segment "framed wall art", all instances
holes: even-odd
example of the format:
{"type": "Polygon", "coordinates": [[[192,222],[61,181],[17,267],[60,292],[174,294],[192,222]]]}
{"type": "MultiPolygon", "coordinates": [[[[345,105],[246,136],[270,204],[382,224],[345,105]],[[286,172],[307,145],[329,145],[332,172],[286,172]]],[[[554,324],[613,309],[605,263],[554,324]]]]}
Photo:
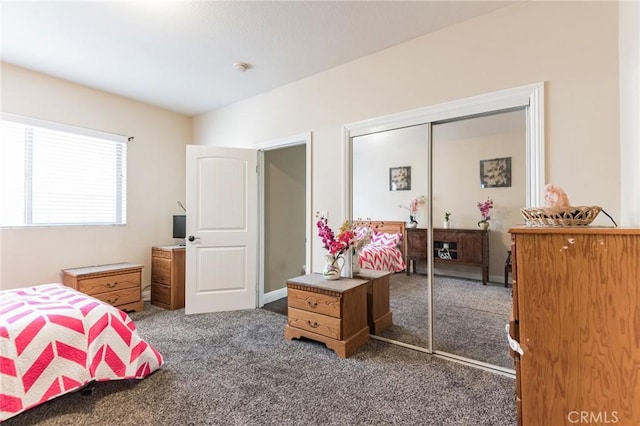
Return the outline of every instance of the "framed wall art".
{"type": "Polygon", "coordinates": [[[482,188],[511,187],[511,157],[506,157],[502,158],[498,158],[485,160],[480,160],[480,182],[482,188]]]}
{"type": "Polygon", "coordinates": [[[389,169],[389,191],[398,191],[411,190],[411,166],[405,166],[403,167],[394,167],[389,169]]]}

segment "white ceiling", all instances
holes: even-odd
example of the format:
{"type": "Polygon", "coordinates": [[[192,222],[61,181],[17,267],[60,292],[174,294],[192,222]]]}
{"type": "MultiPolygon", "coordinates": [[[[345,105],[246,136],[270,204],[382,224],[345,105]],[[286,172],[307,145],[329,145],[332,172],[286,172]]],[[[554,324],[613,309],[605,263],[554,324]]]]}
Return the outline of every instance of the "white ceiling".
{"type": "Polygon", "coordinates": [[[290,1],[118,1],[95,2],[1,1],[1,61],[189,115],[196,115],[262,93],[464,20],[492,11],[512,2],[486,1],[290,1]],[[248,62],[252,67],[246,73],[237,72],[232,65],[236,62],[248,62]]]}

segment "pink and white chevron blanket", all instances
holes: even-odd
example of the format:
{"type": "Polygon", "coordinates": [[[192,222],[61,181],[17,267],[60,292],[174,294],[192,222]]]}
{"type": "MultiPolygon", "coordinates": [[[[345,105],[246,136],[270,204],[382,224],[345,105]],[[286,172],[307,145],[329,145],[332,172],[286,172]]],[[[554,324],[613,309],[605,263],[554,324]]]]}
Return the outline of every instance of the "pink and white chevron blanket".
{"type": "Polygon", "coordinates": [[[61,284],[43,284],[35,287],[0,291],[0,422],[63,394],[79,389],[91,382],[124,379],[142,379],[163,365],[163,356],[137,334],[135,324],[126,313],[110,305],[61,284]]]}

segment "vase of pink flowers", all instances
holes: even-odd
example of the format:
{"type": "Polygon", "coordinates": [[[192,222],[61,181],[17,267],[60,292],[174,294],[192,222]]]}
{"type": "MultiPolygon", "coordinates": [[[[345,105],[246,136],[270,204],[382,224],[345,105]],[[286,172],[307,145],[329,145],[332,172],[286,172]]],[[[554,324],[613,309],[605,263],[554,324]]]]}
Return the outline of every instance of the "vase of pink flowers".
{"type": "Polygon", "coordinates": [[[349,220],[345,221],[340,227],[337,234],[329,227],[327,217],[319,216],[316,224],[318,229],[318,234],[322,241],[324,248],[329,252],[325,256],[326,263],[323,269],[323,275],[326,280],[336,280],[340,278],[344,264],[344,254],[351,250],[354,255],[361,249],[368,239],[368,234],[358,237],[353,226],[349,220]]]}
{"type": "Polygon", "coordinates": [[[493,201],[491,198],[487,198],[487,200],[481,203],[479,201],[477,204],[481,214],[481,220],[477,224],[481,229],[486,230],[489,228],[490,212],[493,207],[493,201]]]}
{"type": "Polygon", "coordinates": [[[421,205],[425,204],[426,200],[425,196],[419,196],[411,200],[409,206],[407,206],[400,204],[399,207],[407,209],[409,212],[409,220],[406,227],[413,228],[417,227],[418,223],[416,219],[421,205]]]}

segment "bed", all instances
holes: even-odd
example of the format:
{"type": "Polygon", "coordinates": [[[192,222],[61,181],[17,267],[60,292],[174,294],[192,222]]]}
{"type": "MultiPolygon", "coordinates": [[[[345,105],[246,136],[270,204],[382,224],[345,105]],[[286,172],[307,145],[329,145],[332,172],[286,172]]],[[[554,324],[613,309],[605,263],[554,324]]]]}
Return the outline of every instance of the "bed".
{"type": "Polygon", "coordinates": [[[114,307],[61,284],[55,283],[25,288],[0,291],[0,422],[56,397],[82,388],[91,382],[124,379],[142,379],[163,365],[163,356],[137,334],[135,325],[126,313],[114,307]]]}
{"type": "Polygon", "coordinates": [[[359,254],[359,263],[361,269],[369,269],[396,272],[400,272],[406,269],[405,256],[406,252],[405,231],[405,222],[397,221],[358,221],[357,225],[360,230],[367,227],[373,229],[370,243],[363,247],[359,254]]]}

